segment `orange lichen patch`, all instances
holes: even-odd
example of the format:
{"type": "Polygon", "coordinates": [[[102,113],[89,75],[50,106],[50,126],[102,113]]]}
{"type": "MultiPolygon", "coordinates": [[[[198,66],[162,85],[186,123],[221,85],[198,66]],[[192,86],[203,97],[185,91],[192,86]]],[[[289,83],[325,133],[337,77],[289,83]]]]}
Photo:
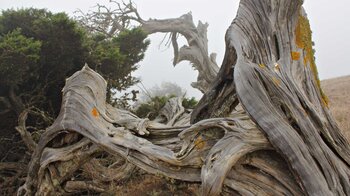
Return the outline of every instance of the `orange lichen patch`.
{"type": "Polygon", "coordinates": [[[97,109],[94,107],[91,112],[94,117],[99,117],[99,113],[97,109]]]}
{"type": "Polygon", "coordinates": [[[312,32],[310,26],[309,20],[305,17],[300,14],[298,20],[295,30],[295,42],[298,48],[305,50],[304,51],[304,57],[303,62],[305,66],[309,65],[313,74],[318,88],[323,99],[327,106],[328,104],[328,99],[321,89],[320,80],[319,81],[318,73],[315,61],[314,54],[312,38],[312,32]]]}
{"type": "Polygon", "coordinates": [[[299,54],[301,53],[293,51],[292,50],[291,55],[292,60],[297,61],[299,60],[301,55],[299,54]]]}
{"type": "Polygon", "coordinates": [[[198,149],[202,149],[205,145],[205,141],[204,141],[202,136],[200,136],[195,140],[194,145],[195,143],[195,148],[198,149]]]}
{"type": "Polygon", "coordinates": [[[266,67],[265,64],[259,64],[260,69],[261,68],[265,68],[266,67]]]}
{"type": "Polygon", "coordinates": [[[278,86],[282,83],[281,82],[278,78],[273,77],[272,79],[274,84],[278,86]]]}

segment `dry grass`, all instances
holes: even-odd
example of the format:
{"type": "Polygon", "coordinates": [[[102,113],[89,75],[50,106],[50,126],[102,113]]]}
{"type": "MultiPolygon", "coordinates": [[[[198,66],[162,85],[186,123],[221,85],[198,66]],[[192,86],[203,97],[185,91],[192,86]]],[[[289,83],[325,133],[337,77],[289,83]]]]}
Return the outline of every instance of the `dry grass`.
{"type": "Polygon", "coordinates": [[[328,97],[330,101],[330,109],[333,115],[338,123],[339,126],[348,140],[350,141],[350,98],[349,100],[350,94],[350,76],[344,76],[346,77],[341,77],[332,79],[324,80],[321,83],[323,89],[325,93],[328,97]]]}
{"type": "Polygon", "coordinates": [[[134,174],[131,178],[125,182],[110,188],[109,192],[101,194],[101,196],[163,196],[167,195],[178,196],[195,196],[199,195],[199,190],[200,184],[196,183],[188,183],[172,179],[157,175],[146,174],[141,171],[134,174]]]}

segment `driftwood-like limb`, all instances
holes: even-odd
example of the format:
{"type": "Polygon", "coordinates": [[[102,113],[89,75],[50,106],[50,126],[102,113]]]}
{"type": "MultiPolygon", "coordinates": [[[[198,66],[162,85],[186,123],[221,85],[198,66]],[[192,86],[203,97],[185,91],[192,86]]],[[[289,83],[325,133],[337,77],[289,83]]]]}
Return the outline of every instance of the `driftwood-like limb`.
{"type": "Polygon", "coordinates": [[[229,193],[232,195],[265,195],[305,195],[305,191],[304,193],[290,171],[286,163],[280,155],[276,152],[267,150],[268,151],[259,151],[249,154],[246,159],[242,160],[237,164],[234,167],[228,174],[224,182],[223,193],[229,193]]]}
{"type": "Polygon", "coordinates": [[[119,158],[114,163],[107,167],[101,164],[98,160],[99,159],[93,159],[89,162],[83,165],[83,169],[89,177],[95,181],[106,182],[121,181],[127,179],[132,173],[135,169],[135,166],[124,159],[123,158],[119,158]]]}
{"type": "Polygon", "coordinates": [[[163,33],[170,33],[171,44],[172,44],[174,51],[173,65],[175,66],[182,61],[189,61],[198,72],[197,81],[192,83],[192,87],[199,89],[202,93],[207,92],[210,86],[214,81],[218,72],[219,68],[216,62],[216,53],[208,53],[208,47],[207,32],[208,24],[199,21],[196,27],[193,21],[192,14],[190,13],[185,14],[177,18],[167,19],[154,19],[144,20],[139,14],[135,4],[130,1],[129,2],[117,1],[110,1],[113,6],[109,7],[103,5],[97,4],[97,11],[92,11],[85,13],[78,11],[81,14],[77,18],[79,22],[89,30],[89,31],[102,33],[109,37],[117,36],[122,30],[130,28],[131,24],[137,23],[146,34],[163,33]],[[187,44],[179,48],[177,40],[179,35],[185,37],[187,44]]]}
{"type": "Polygon", "coordinates": [[[229,35],[230,34],[226,33],[226,50],[223,62],[215,80],[211,85],[209,90],[206,91],[191,115],[191,123],[194,123],[204,119],[211,118],[215,118],[219,117],[228,116],[236,108],[239,103],[238,96],[237,98],[233,77],[233,66],[237,60],[237,55],[235,50],[229,40],[229,35]]]}
{"type": "MultiPolygon", "coordinates": [[[[47,129],[34,152],[30,165],[29,173],[26,183],[20,190],[30,195],[35,193],[44,194],[51,194],[56,190],[63,194],[71,190],[71,186],[66,190],[62,185],[66,183],[78,168],[89,168],[89,165],[83,166],[85,162],[92,159],[102,150],[107,152],[114,156],[120,157],[148,172],[162,175],[181,180],[196,182],[202,181],[200,169],[206,160],[210,158],[207,162],[212,163],[212,157],[207,154],[214,150],[222,151],[223,155],[231,153],[230,149],[221,150],[213,145],[224,143],[228,141],[236,141],[247,147],[248,150],[238,148],[239,153],[233,157],[234,161],[221,163],[227,166],[224,173],[227,173],[235,162],[248,153],[263,149],[268,149],[269,143],[261,133],[247,117],[240,116],[231,119],[208,119],[186,127],[171,127],[157,123],[150,123],[148,128],[150,133],[142,138],[132,133],[139,133],[138,129],[144,128],[136,125],[144,121],[124,111],[112,108],[103,101],[106,97],[105,93],[106,83],[102,77],[88,67],[84,67],[82,71],[78,72],[68,79],[63,92],[63,102],[60,114],[52,126],[47,129]],[[74,132],[84,138],[62,143],[54,148],[49,146],[58,141],[74,132]],[[122,122],[119,118],[123,116],[131,120],[122,122]],[[220,129],[214,134],[208,130],[213,128],[220,129]],[[247,134],[256,135],[257,138],[248,138],[247,134]]],[[[180,115],[172,115],[172,119],[167,120],[173,124],[180,115]]],[[[121,169],[115,169],[114,176],[119,172],[125,172],[121,169]]],[[[220,186],[224,183],[222,179],[220,186]]],[[[104,187],[95,185],[94,187],[104,187]]]]}
{"type": "MultiPolygon", "coordinates": [[[[20,135],[25,145],[26,145],[30,152],[33,152],[37,145],[33,139],[32,134],[27,130],[29,129],[27,125],[26,124],[27,119],[29,114],[36,116],[42,119],[44,122],[48,124],[53,122],[53,119],[50,117],[44,112],[34,107],[31,107],[24,110],[19,114],[18,121],[18,126],[15,127],[15,128],[20,135]]],[[[34,131],[40,131],[36,128],[32,127],[29,127],[36,130],[34,131]]]]}
{"type": "Polygon", "coordinates": [[[192,87],[196,88],[203,92],[207,92],[211,84],[214,80],[218,72],[219,68],[216,62],[216,54],[213,53],[209,55],[208,48],[207,31],[208,25],[207,23],[203,24],[200,20],[197,26],[194,25],[191,13],[186,14],[178,18],[157,20],[153,19],[141,22],[141,27],[146,33],[151,34],[160,32],[165,33],[169,32],[172,33],[172,43],[174,51],[174,57],[173,66],[177,65],[180,61],[188,61],[198,70],[198,74],[197,82],[191,83],[192,87]],[[177,33],[185,37],[187,41],[188,45],[183,46],[179,50],[177,42],[177,33]]]}
{"type": "Polygon", "coordinates": [[[265,137],[260,132],[256,132],[256,128],[257,127],[253,126],[249,129],[247,129],[240,127],[235,126],[231,128],[236,130],[235,131],[227,133],[221,140],[216,143],[210,151],[206,160],[206,162],[202,168],[202,195],[218,195],[221,191],[222,186],[227,174],[236,163],[244,156],[250,153],[263,149],[267,149],[269,146],[269,144],[265,137]]]}
{"type": "Polygon", "coordinates": [[[20,125],[15,128],[20,134],[22,139],[29,150],[31,152],[33,152],[36,147],[36,144],[33,139],[31,135],[28,131],[26,127],[26,122],[28,115],[29,111],[28,110],[24,110],[20,115],[18,118],[18,124],[20,125]]]}
{"type": "Polygon", "coordinates": [[[182,105],[182,98],[171,98],[168,102],[160,111],[160,116],[163,116],[166,120],[167,124],[165,125],[170,126],[174,126],[175,122],[176,121],[182,116],[185,111],[185,109],[182,105]]]}

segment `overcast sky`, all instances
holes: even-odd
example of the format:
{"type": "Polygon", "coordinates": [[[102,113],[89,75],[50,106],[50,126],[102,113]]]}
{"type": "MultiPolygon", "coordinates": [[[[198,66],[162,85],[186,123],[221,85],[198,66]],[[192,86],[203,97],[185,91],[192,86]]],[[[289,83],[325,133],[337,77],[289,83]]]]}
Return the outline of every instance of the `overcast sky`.
{"type": "MultiPolygon", "coordinates": [[[[346,58],[350,55],[350,14],[349,10],[350,4],[350,0],[305,0],[304,6],[309,17],[313,33],[313,39],[315,43],[316,55],[316,60],[319,72],[320,78],[324,79],[347,75],[350,75],[350,68],[349,63],[346,58]]],[[[217,61],[220,66],[224,52],[224,35],[226,30],[234,18],[238,7],[239,0],[217,0],[213,1],[205,0],[134,0],[138,8],[140,14],[144,19],[153,18],[161,19],[164,18],[172,18],[180,16],[191,11],[196,25],[199,20],[209,23],[208,33],[209,47],[209,52],[216,52],[218,55],[217,61]]],[[[181,63],[175,69],[172,65],[172,48],[167,49],[164,45],[160,45],[160,41],[164,38],[162,34],[150,35],[151,40],[151,44],[146,54],[144,61],[140,63],[140,67],[136,74],[137,76],[141,77],[143,84],[148,88],[165,81],[175,82],[187,90],[189,96],[201,97],[200,92],[190,87],[190,83],[196,80],[197,74],[188,63],[181,63]]],[[[53,12],[66,12],[71,15],[78,9],[85,11],[91,10],[96,3],[107,4],[109,0],[62,0],[58,1],[52,0],[0,0],[0,9],[29,7],[42,8],[46,8],[53,12]]]]}

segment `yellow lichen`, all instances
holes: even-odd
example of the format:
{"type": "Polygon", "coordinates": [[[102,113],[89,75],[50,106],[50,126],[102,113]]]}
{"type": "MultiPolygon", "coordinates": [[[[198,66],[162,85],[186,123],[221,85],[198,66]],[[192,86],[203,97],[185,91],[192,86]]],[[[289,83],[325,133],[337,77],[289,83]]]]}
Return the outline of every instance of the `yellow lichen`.
{"type": "Polygon", "coordinates": [[[303,59],[303,62],[306,67],[308,62],[306,55],[303,59]]]}
{"type": "Polygon", "coordinates": [[[298,52],[292,51],[291,54],[292,60],[297,61],[300,59],[300,53],[298,52]]]}
{"type": "Polygon", "coordinates": [[[259,64],[260,69],[261,68],[265,68],[266,67],[265,64],[259,64]]]}
{"type": "MultiPolygon", "coordinates": [[[[303,61],[305,66],[309,65],[314,76],[317,86],[319,89],[321,95],[326,106],[328,106],[328,99],[322,90],[321,87],[317,69],[314,56],[314,53],[312,41],[312,32],[310,26],[309,20],[305,17],[300,14],[298,20],[297,25],[295,31],[295,42],[298,48],[303,49],[304,51],[304,57],[303,61]]],[[[293,58],[293,54],[292,56],[292,60],[293,58]]]]}
{"type": "Polygon", "coordinates": [[[94,117],[99,117],[99,113],[97,109],[94,107],[91,112],[94,117]]]}

